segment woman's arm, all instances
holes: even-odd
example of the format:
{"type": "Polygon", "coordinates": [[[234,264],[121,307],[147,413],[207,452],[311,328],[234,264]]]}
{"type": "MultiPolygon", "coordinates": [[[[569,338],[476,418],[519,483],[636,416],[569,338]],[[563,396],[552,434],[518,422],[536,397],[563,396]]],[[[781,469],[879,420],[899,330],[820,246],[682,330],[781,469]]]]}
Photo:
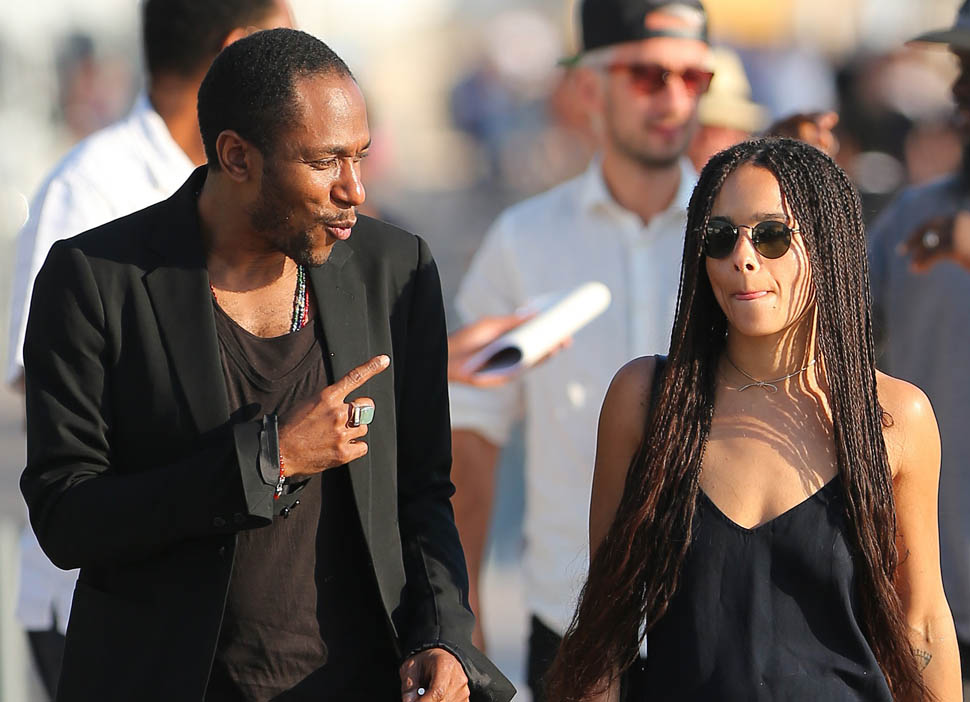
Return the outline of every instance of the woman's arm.
{"type": "Polygon", "coordinates": [[[927,688],[940,701],[960,700],[962,696],[959,656],[953,620],[943,589],[940,565],[938,528],[938,495],[941,452],[939,430],[930,402],[921,390],[903,381],[881,376],[879,386],[881,402],[893,419],[893,425],[886,429],[886,443],[894,473],[894,490],[897,519],[897,544],[900,562],[896,575],[896,587],[910,631],[910,640],[919,662],[927,688]]]}
{"type": "MultiPolygon", "coordinates": [[[[590,555],[591,559],[611,527],[622,496],[628,469],[642,439],[656,360],[652,357],[643,357],[630,362],[617,372],[606,395],[600,414],[589,520],[590,555]]],[[[619,679],[615,677],[604,691],[587,698],[587,702],[619,702],[619,679]]]]}
{"type": "Polygon", "coordinates": [[[629,466],[642,440],[656,361],[655,357],[641,357],[628,363],[617,372],[608,390],[600,413],[589,518],[590,560],[609,531],[621,499],[629,466]]]}

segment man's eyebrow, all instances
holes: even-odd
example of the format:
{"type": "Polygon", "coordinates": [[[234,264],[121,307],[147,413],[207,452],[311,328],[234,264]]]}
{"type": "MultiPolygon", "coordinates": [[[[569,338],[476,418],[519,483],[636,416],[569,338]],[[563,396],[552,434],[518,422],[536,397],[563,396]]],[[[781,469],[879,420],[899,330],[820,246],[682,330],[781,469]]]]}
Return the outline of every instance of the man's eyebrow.
{"type": "Polygon", "coordinates": [[[321,148],[313,152],[314,157],[318,158],[324,156],[353,156],[369,149],[371,145],[371,139],[364,146],[358,150],[353,148],[341,145],[335,145],[321,148]]]}

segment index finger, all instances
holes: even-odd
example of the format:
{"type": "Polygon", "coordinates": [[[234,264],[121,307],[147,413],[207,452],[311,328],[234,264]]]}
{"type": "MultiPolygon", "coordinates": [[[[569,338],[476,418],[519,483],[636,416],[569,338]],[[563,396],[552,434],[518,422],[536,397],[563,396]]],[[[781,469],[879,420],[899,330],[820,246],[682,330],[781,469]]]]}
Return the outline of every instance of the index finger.
{"type": "Polygon", "coordinates": [[[350,370],[346,375],[331,386],[334,390],[340,394],[341,398],[345,398],[347,394],[359,388],[370,379],[382,372],[390,365],[390,358],[386,355],[382,354],[374,357],[365,363],[350,370]]]}

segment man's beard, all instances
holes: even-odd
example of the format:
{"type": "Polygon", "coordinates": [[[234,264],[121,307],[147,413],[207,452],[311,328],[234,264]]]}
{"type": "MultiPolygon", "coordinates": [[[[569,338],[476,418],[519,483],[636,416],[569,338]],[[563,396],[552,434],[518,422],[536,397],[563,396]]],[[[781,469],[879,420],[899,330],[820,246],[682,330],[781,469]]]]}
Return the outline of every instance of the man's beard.
{"type": "Polygon", "coordinates": [[[294,226],[292,222],[292,212],[270,172],[264,169],[259,198],[250,212],[250,224],[254,231],[264,234],[274,248],[304,267],[316,267],[324,264],[329,256],[329,248],[322,252],[315,250],[313,238],[308,230],[294,226]]]}
{"type": "Polygon", "coordinates": [[[696,125],[692,128],[685,129],[682,144],[674,144],[662,149],[639,143],[636,137],[631,137],[620,132],[613,123],[608,121],[606,127],[609,132],[609,137],[615,149],[632,161],[649,170],[663,170],[674,166],[686,153],[696,130],[696,125]]]}
{"type": "Polygon", "coordinates": [[[684,152],[683,150],[672,154],[660,154],[652,152],[642,148],[638,148],[619,139],[614,139],[615,147],[628,158],[636,162],[641,166],[648,170],[665,170],[677,164],[684,152]]]}

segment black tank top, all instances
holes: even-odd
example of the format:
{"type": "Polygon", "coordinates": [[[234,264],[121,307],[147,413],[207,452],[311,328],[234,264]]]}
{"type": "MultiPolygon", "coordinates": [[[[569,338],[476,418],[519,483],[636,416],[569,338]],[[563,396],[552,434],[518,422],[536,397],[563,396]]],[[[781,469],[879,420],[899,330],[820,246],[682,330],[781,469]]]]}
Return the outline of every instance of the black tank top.
{"type": "Polygon", "coordinates": [[[731,521],[701,490],[695,512],[692,541],[682,568],[678,588],[665,615],[648,633],[647,657],[628,671],[623,689],[629,702],[740,700],[803,702],[879,701],[892,702],[890,691],[863,631],[861,606],[856,595],[855,568],[848,536],[840,477],[836,477],[799,505],[754,529],[744,528],[731,521]]]}
{"type": "MultiPolygon", "coordinates": [[[[346,465],[312,477],[287,511],[263,528],[238,532],[232,573],[219,640],[205,702],[293,702],[356,699],[379,700],[400,699],[396,660],[355,506],[346,465]]],[[[327,361],[326,344],[319,318],[299,331],[272,338],[256,337],[241,327],[216,304],[216,324],[229,402],[235,418],[242,421],[273,412],[284,414],[328,385],[333,374],[327,361]]]]}

